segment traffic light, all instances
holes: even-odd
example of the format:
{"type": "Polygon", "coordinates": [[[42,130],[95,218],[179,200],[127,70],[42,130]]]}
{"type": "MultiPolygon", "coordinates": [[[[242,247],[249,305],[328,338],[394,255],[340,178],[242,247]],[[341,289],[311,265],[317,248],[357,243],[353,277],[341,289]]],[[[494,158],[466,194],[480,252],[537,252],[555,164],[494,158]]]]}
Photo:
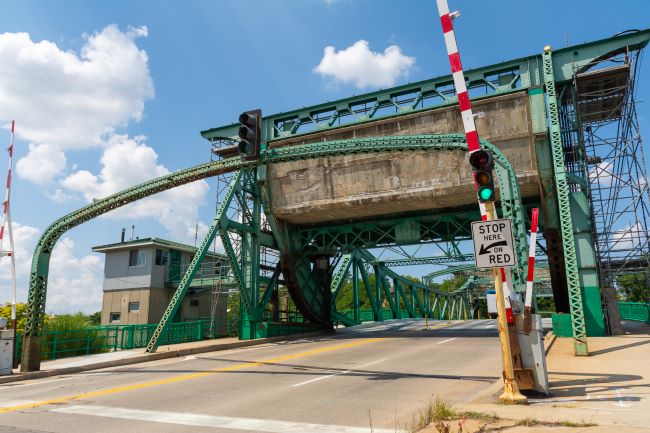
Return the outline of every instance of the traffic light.
{"type": "Polygon", "coordinates": [[[240,141],[238,145],[238,151],[240,154],[242,161],[259,159],[261,151],[261,122],[262,114],[260,109],[242,113],[239,117],[240,126],[238,134],[240,141]]]}
{"type": "Polygon", "coordinates": [[[470,156],[470,164],[474,170],[476,184],[478,197],[481,202],[486,202],[495,201],[496,196],[495,191],[493,174],[494,162],[491,152],[484,150],[479,150],[474,152],[470,156]]]}

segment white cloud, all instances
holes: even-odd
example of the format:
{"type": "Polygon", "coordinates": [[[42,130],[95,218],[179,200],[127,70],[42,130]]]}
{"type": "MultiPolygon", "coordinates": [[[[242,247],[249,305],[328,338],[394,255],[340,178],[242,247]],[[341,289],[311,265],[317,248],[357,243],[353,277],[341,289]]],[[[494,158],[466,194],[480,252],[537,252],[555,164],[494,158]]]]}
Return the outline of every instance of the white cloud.
{"type": "Polygon", "coordinates": [[[55,176],[64,170],[67,162],[66,154],[57,147],[45,144],[37,145],[30,143],[28,155],[17,162],[16,169],[19,176],[40,185],[45,185],[52,182],[55,176]]]}
{"type": "MultiPolygon", "coordinates": [[[[113,135],[101,158],[102,169],[98,175],[85,170],[76,171],[61,182],[62,186],[72,192],[81,193],[86,200],[99,199],[142,182],[171,173],[168,169],[157,161],[158,156],[154,149],[145,144],[145,137],[130,138],[122,135],[113,135]]],[[[115,218],[139,218],[152,217],[161,223],[177,241],[188,241],[193,239],[198,216],[198,207],[204,203],[209,187],[206,181],[198,181],[156,195],[111,212],[107,216],[115,218]]]]}
{"type": "MultiPolygon", "coordinates": [[[[57,242],[51,258],[48,282],[48,294],[46,306],[48,312],[60,313],[82,311],[88,313],[97,311],[101,308],[103,275],[103,258],[96,255],[87,255],[80,258],[74,251],[74,242],[67,237],[57,242]]],[[[28,284],[31,267],[33,252],[40,233],[39,229],[13,222],[14,254],[16,260],[17,302],[26,302],[28,293],[28,284]]],[[[7,257],[0,259],[0,304],[11,300],[11,260],[7,257]]],[[[9,249],[8,238],[5,231],[3,248],[9,249]]]]}
{"type": "Polygon", "coordinates": [[[642,251],[648,242],[648,233],[644,231],[639,222],[628,226],[620,230],[613,232],[610,239],[610,251],[614,252],[619,251],[624,251],[635,250],[642,251]]]}
{"type": "Polygon", "coordinates": [[[614,167],[612,162],[604,161],[598,163],[590,169],[588,175],[591,181],[597,181],[600,185],[605,186],[611,186],[613,179],[612,171],[614,167]]]}
{"type": "Polygon", "coordinates": [[[140,120],[143,114],[145,100],[152,98],[154,94],[153,84],[149,72],[147,54],[136,46],[135,38],[148,36],[146,27],[132,28],[123,33],[116,25],[110,25],[99,32],[86,37],[86,41],[79,54],[62,50],[50,41],[33,42],[28,33],[5,33],[0,36],[0,74],[3,78],[0,82],[0,118],[17,120],[16,135],[32,142],[52,144],[63,148],[86,148],[100,143],[102,134],[113,131],[116,126],[123,125],[131,119],[140,120]]]}
{"type": "Polygon", "coordinates": [[[136,46],[134,39],[147,36],[147,27],[131,28],[124,32],[114,25],[110,25],[99,32],[84,36],[85,42],[79,53],[63,50],[50,41],[33,42],[27,33],[0,33],[0,120],[16,119],[16,137],[32,142],[30,153],[18,162],[19,175],[38,183],[44,183],[65,168],[65,159],[62,152],[68,149],[85,149],[103,144],[106,135],[114,133],[116,128],[127,124],[131,120],[139,121],[143,115],[145,101],[153,97],[154,89],[148,66],[147,54],[136,46]],[[45,153],[56,154],[56,164],[51,164],[43,175],[27,169],[42,161],[45,153]]]}
{"type": "Polygon", "coordinates": [[[80,257],[74,252],[75,244],[71,239],[66,237],[57,243],[52,253],[48,281],[47,311],[59,313],[73,313],[79,311],[90,313],[101,310],[102,298],[103,270],[103,258],[96,255],[88,255],[80,257]]]}
{"type": "Polygon", "coordinates": [[[61,189],[57,188],[52,193],[48,195],[48,198],[52,201],[56,203],[64,203],[74,198],[72,195],[66,193],[61,189]]]}
{"type": "Polygon", "coordinates": [[[394,85],[398,79],[407,76],[415,62],[415,58],[402,54],[401,48],[395,44],[386,48],[383,53],[370,51],[368,42],[364,40],[359,40],[351,46],[337,52],[334,46],[327,46],[324,50],[324,54],[318,66],[314,67],[314,71],[325,77],[330,77],[336,82],[347,84],[352,83],[360,88],[375,87],[389,87],[394,85]]]}
{"type": "MultiPolygon", "coordinates": [[[[17,279],[24,279],[28,277],[31,267],[31,259],[34,247],[40,231],[39,229],[14,222],[12,223],[14,242],[14,256],[16,260],[16,271],[17,279]]],[[[2,285],[8,287],[11,280],[11,258],[5,257],[0,260],[0,280],[2,285]]],[[[3,241],[3,249],[10,249],[8,232],[6,230],[3,241]]],[[[8,300],[10,296],[3,296],[0,301],[8,300]]]]}

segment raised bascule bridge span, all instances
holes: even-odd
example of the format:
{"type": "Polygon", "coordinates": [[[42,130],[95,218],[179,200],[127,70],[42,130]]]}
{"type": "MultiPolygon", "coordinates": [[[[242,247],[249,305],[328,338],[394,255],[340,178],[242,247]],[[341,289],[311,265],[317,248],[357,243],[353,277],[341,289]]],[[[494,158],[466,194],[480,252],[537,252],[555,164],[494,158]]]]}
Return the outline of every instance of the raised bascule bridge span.
{"type": "MultiPolygon", "coordinates": [[[[41,236],[33,256],[21,370],[30,371],[40,369],[40,341],[45,311],[49,262],[56,241],[71,228],[117,208],[165,190],[202,179],[217,177],[218,201],[215,219],[178,287],[146,350],[154,351],[217,235],[221,238],[230,264],[230,280],[240,291],[239,338],[247,339],[292,332],[299,328],[360,324],[362,300],[371,306],[373,320],[418,317],[459,319],[475,317],[481,277],[470,272],[462,287],[447,293],[401,275],[392,268],[405,264],[449,265],[452,274],[473,260],[461,244],[470,239],[470,223],[479,219],[471,170],[465,161],[467,150],[452,79],[449,75],[266,117],[262,121],[262,155],[258,161],[242,161],[234,149],[238,123],[201,132],[211,143],[213,161],[146,182],[95,202],[54,222],[41,236]],[[381,260],[378,250],[404,251],[402,247],[432,243],[441,255],[381,260]],[[279,310],[278,292],[286,290],[304,323],[288,323],[279,310]],[[349,311],[336,304],[349,278],[353,286],[349,311]]],[[[527,237],[530,209],[541,208],[539,254],[546,255],[556,311],[566,313],[574,328],[585,322],[587,335],[604,335],[609,311],[601,308],[601,290],[612,286],[617,275],[647,267],[650,201],[634,104],[634,86],[639,55],[650,39],[650,30],[626,32],[614,37],[499,63],[465,72],[482,145],[495,153],[499,216],[512,219],[519,261],[511,274],[515,291],[524,290],[528,252],[527,237]],[[621,229],[629,231],[632,242],[617,250],[610,242],[621,229]],[[606,198],[613,177],[620,180],[614,197],[606,198]],[[613,139],[603,139],[603,134],[613,129],[613,139]]]]}

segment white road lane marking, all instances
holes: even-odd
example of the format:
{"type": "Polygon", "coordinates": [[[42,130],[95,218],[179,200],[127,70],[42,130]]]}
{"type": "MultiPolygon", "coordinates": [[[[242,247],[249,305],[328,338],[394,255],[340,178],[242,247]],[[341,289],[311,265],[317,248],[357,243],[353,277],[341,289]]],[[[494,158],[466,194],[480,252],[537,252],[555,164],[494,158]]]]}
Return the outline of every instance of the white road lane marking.
{"type": "Polygon", "coordinates": [[[15,384],[15,382],[11,383],[0,385],[0,390],[5,389],[12,389],[26,387],[35,385],[39,385],[53,383],[61,381],[66,380],[72,379],[74,377],[62,377],[64,378],[48,379],[35,381],[31,381],[24,383],[15,384]]]}
{"type": "Polygon", "coordinates": [[[436,343],[439,344],[443,344],[447,342],[452,341],[458,338],[452,338],[436,343]]]}
{"type": "MultiPolygon", "coordinates": [[[[322,376],[303,382],[291,385],[292,387],[296,387],[304,385],[325,379],[344,374],[348,373],[354,370],[354,369],[344,371],[335,373],[328,375],[322,376]]],[[[357,366],[357,368],[360,368],[369,366],[386,360],[384,359],[386,358],[374,361],[361,365],[357,366]]]]}
{"type": "MultiPolygon", "coordinates": [[[[55,409],[50,412],[80,415],[84,415],[172,424],[220,428],[269,433],[368,433],[369,427],[358,427],[307,423],[273,420],[216,416],[177,412],[129,409],[104,406],[84,405],[74,405],[55,409]]],[[[394,433],[394,429],[372,429],[376,433],[394,433]]]]}

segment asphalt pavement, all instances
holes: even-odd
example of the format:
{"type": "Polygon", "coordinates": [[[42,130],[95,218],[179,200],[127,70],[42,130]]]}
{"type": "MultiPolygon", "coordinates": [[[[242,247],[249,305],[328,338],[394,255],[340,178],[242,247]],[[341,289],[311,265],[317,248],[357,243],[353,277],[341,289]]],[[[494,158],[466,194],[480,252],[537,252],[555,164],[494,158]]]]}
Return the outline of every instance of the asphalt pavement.
{"type": "Polygon", "coordinates": [[[489,389],[500,378],[501,364],[496,323],[490,320],[461,322],[430,321],[427,327],[422,320],[406,320],[338,330],[335,335],[273,343],[247,348],[205,353],[179,358],[0,385],[0,433],[73,432],[220,432],[383,433],[401,431],[410,423],[415,413],[437,395],[454,404],[464,402],[489,389]]]}

